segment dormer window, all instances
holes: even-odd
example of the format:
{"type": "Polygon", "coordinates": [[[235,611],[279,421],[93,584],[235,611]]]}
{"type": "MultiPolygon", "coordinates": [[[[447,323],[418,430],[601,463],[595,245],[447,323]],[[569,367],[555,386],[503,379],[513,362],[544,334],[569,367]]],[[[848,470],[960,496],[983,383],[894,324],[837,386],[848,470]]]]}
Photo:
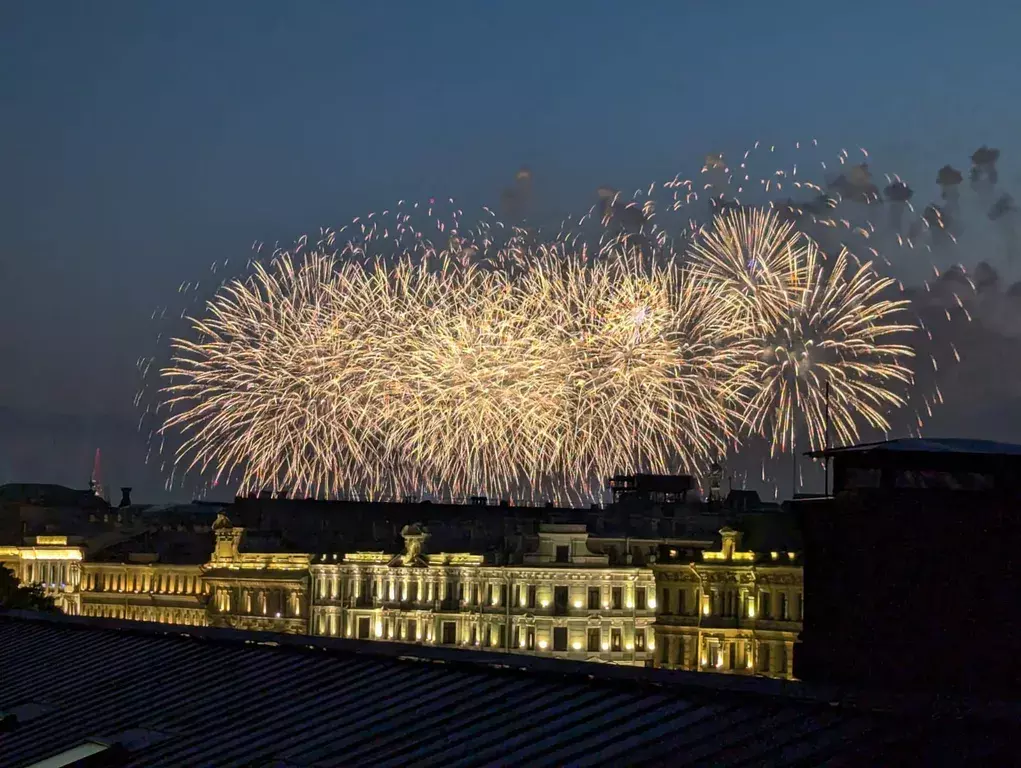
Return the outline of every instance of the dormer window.
{"type": "Polygon", "coordinates": [[[570,559],[569,555],[570,553],[570,549],[569,545],[558,545],[556,548],[555,562],[560,563],[569,563],[570,559]]]}

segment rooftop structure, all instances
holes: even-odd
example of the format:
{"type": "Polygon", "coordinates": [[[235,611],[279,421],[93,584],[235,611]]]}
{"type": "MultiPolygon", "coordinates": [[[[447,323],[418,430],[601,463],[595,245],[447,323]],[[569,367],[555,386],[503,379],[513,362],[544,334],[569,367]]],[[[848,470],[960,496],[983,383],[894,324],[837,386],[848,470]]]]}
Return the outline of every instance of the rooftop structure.
{"type": "Polygon", "coordinates": [[[1021,495],[1021,445],[957,438],[906,438],[810,452],[808,456],[833,462],[833,491],[878,489],[909,490],[973,491],[1012,495],[1021,495]]]}
{"type": "Polygon", "coordinates": [[[969,440],[897,440],[818,452],[834,462],[834,496],[795,502],[804,538],[804,596],[810,605],[835,606],[835,610],[807,611],[794,672],[801,679],[882,687],[899,690],[961,691],[979,695],[1016,695],[1021,689],[1021,659],[1015,649],[1021,628],[1016,599],[1021,587],[1018,547],[1021,535],[1018,500],[1021,495],[1021,446],[969,440]]]}

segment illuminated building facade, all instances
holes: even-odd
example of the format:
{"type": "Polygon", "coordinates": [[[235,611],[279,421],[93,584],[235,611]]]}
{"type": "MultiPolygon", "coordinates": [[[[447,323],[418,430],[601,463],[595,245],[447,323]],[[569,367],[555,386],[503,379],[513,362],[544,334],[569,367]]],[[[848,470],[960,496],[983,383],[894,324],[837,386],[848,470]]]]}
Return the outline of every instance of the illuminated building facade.
{"type": "Polygon", "coordinates": [[[419,526],[406,526],[402,532],[406,547],[403,553],[355,552],[336,560],[324,555],[311,565],[313,591],[312,632],[318,635],[470,647],[564,658],[643,666],[652,660],[655,649],[655,580],[650,568],[610,566],[608,555],[591,552],[585,525],[540,525],[537,552],[525,553],[522,564],[489,566],[479,554],[423,553],[428,534],[419,526]]]}
{"type": "Polygon", "coordinates": [[[655,657],[655,665],[663,668],[761,675],[793,680],[794,646],[802,627],[803,607],[802,569],[796,552],[757,553],[741,549],[742,533],[726,526],[720,532],[722,543],[720,551],[701,551],[701,559],[693,562],[674,562],[671,549],[653,567],[659,597],[657,623],[659,651],[655,657]]]}
{"type": "Polygon", "coordinates": [[[46,595],[53,598],[56,606],[69,615],[78,615],[80,611],[80,584],[82,576],[83,547],[68,542],[67,536],[36,536],[33,544],[28,546],[0,546],[0,567],[7,567],[22,583],[40,586],[46,595]]]}
{"type": "Polygon", "coordinates": [[[742,548],[742,533],[723,527],[719,551],[704,534],[683,539],[592,537],[584,524],[541,524],[525,548],[503,558],[471,553],[427,552],[428,531],[418,524],[403,527],[403,552],[359,551],[333,555],[247,551],[245,532],[221,513],[212,525],[213,552],[194,564],[161,562],[156,554],[128,552],[121,562],[85,562],[83,546],[68,546],[66,537],[40,537],[30,546],[0,548],[0,557],[23,581],[44,585],[65,612],[94,617],[472,648],[596,662],[791,678],[793,653],[803,614],[802,570],[797,552],[755,553],[742,548]]]}
{"type": "Polygon", "coordinates": [[[202,569],[208,595],[208,616],[211,625],[245,629],[301,634],[308,631],[308,594],[310,555],[291,553],[254,553],[241,551],[244,529],[233,526],[227,517],[221,513],[212,526],[215,539],[215,547],[211,559],[202,569]]]}
{"type": "Polygon", "coordinates": [[[81,615],[94,617],[196,626],[207,626],[206,597],[208,588],[200,566],[177,565],[154,562],[135,561],[126,563],[83,563],[80,590],[81,615]]]}

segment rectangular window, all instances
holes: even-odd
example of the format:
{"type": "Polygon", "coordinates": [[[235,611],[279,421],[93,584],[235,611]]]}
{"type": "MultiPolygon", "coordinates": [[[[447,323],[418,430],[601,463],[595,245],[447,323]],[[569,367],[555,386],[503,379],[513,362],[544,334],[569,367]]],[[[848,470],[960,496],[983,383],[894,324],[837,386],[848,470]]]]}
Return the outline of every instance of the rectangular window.
{"type": "Polygon", "coordinates": [[[553,651],[566,651],[568,647],[568,631],[567,627],[554,627],[553,632],[553,651]]]}
{"type": "Polygon", "coordinates": [[[678,590],[678,600],[677,613],[682,615],[686,615],[686,598],[687,590],[683,588],[678,590]]]}
{"type": "Polygon", "coordinates": [[[459,601],[463,602],[465,599],[465,584],[462,582],[458,582],[457,596],[459,601]]]}
{"type": "Polygon", "coordinates": [[[357,635],[358,639],[369,639],[370,635],[370,617],[359,617],[357,625],[357,635]]]}
{"type": "Polygon", "coordinates": [[[451,621],[442,623],[442,644],[447,645],[456,645],[456,623],[451,621]]]}
{"type": "Polygon", "coordinates": [[[568,563],[570,559],[569,557],[570,547],[566,545],[556,546],[556,563],[568,563]]]}
{"type": "Polygon", "coordinates": [[[474,584],[471,591],[472,598],[471,605],[479,605],[480,589],[478,584],[474,584]]]}
{"type": "Polygon", "coordinates": [[[600,607],[600,591],[598,587],[590,587],[588,590],[588,610],[598,610],[600,607]]]}
{"type": "Polygon", "coordinates": [[[487,585],[486,596],[486,603],[491,606],[493,603],[494,585],[490,583],[487,585]]]}
{"type": "Polygon", "coordinates": [[[535,609],[537,602],[537,590],[536,585],[529,585],[527,595],[528,596],[527,603],[527,607],[531,609],[535,609]]]}
{"type": "Polygon", "coordinates": [[[520,626],[514,626],[512,634],[513,642],[512,640],[514,649],[519,648],[521,644],[520,641],[520,626]]]}
{"type": "Polygon", "coordinates": [[[507,589],[508,589],[506,584],[502,584],[499,588],[499,601],[500,605],[507,605],[507,589]]]}
{"type": "Polygon", "coordinates": [[[492,645],[492,625],[488,624],[485,626],[484,637],[484,646],[488,647],[492,645]]]}
{"type": "Polygon", "coordinates": [[[710,668],[715,669],[721,666],[720,645],[719,640],[709,640],[708,645],[708,664],[710,668]]]}
{"type": "Polygon", "coordinates": [[[567,586],[554,586],[554,615],[566,615],[568,611],[568,605],[569,591],[567,586]]]}
{"type": "Polygon", "coordinates": [[[636,608],[639,610],[645,610],[647,606],[646,587],[640,587],[636,589],[636,608]]]}
{"type": "Polygon", "coordinates": [[[644,652],[646,649],[646,629],[635,629],[635,650],[639,652],[644,652]]]}
{"type": "Polygon", "coordinates": [[[470,644],[474,646],[478,643],[478,628],[476,624],[472,624],[470,630],[470,644]]]}
{"type": "Polygon", "coordinates": [[[590,652],[597,652],[601,650],[601,644],[600,629],[596,628],[589,628],[587,634],[587,650],[590,652]]]}
{"type": "Polygon", "coordinates": [[[417,581],[414,581],[409,584],[408,591],[408,600],[411,602],[418,602],[419,585],[417,581]]]}
{"type": "Polygon", "coordinates": [[[611,591],[612,607],[615,610],[620,610],[623,606],[623,591],[621,587],[613,587],[611,591]]]}
{"type": "Polygon", "coordinates": [[[371,594],[371,598],[377,598],[379,595],[379,579],[372,579],[371,594]]]}
{"type": "Polygon", "coordinates": [[[613,628],[611,631],[611,650],[615,652],[620,652],[622,649],[622,630],[619,628],[613,628]]]}
{"type": "Polygon", "coordinates": [[[414,642],[418,639],[417,634],[417,620],[408,620],[407,624],[407,628],[406,639],[410,642],[414,642]]]}
{"type": "Polygon", "coordinates": [[[803,621],[804,617],[803,604],[803,593],[799,592],[797,595],[797,621],[803,621]]]}
{"type": "Polygon", "coordinates": [[[759,599],[758,612],[759,618],[770,618],[771,609],[770,601],[770,597],[769,593],[764,591],[759,593],[758,599],[759,599]]]}
{"type": "Polygon", "coordinates": [[[530,651],[535,651],[535,629],[532,625],[526,628],[526,649],[530,651]]]}
{"type": "Polygon", "coordinates": [[[759,669],[763,672],[769,672],[771,667],[770,662],[770,644],[766,642],[761,642],[759,646],[759,669]]]}
{"type": "Polygon", "coordinates": [[[780,593],[780,619],[784,621],[790,621],[788,596],[786,592],[780,593]]]}
{"type": "Polygon", "coordinates": [[[669,614],[671,610],[670,592],[669,588],[665,587],[661,589],[661,599],[659,609],[661,614],[669,614]]]}

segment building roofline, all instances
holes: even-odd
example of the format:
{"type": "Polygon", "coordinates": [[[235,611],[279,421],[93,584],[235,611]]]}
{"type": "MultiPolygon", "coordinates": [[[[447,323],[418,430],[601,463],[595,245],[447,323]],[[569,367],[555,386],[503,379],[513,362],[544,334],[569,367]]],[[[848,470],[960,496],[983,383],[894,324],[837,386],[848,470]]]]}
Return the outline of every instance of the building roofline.
{"type": "Polygon", "coordinates": [[[125,634],[137,637],[170,638],[183,642],[256,647],[268,653],[327,654],[334,656],[372,658],[401,663],[428,663],[449,665],[450,669],[514,676],[539,677],[547,681],[555,677],[561,681],[633,689],[643,689],[676,696],[695,695],[703,697],[771,699],[803,704],[908,715],[947,715],[978,720],[1017,722],[1021,717],[1021,702],[996,702],[958,698],[884,694],[772,679],[633,667],[512,654],[397,643],[209,627],[197,627],[19,611],[0,611],[0,622],[8,621],[55,625],[78,631],[125,634]]]}
{"type": "Polygon", "coordinates": [[[934,454],[951,455],[956,454],[998,456],[1021,456],[1021,445],[985,440],[974,440],[963,438],[900,438],[891,440],[870,442],[853,445],[803,452],[805,456],[813,458],[827,458],[852,453],[881,452],[895,453],[899,455],[910,454],[934,454]]]}

